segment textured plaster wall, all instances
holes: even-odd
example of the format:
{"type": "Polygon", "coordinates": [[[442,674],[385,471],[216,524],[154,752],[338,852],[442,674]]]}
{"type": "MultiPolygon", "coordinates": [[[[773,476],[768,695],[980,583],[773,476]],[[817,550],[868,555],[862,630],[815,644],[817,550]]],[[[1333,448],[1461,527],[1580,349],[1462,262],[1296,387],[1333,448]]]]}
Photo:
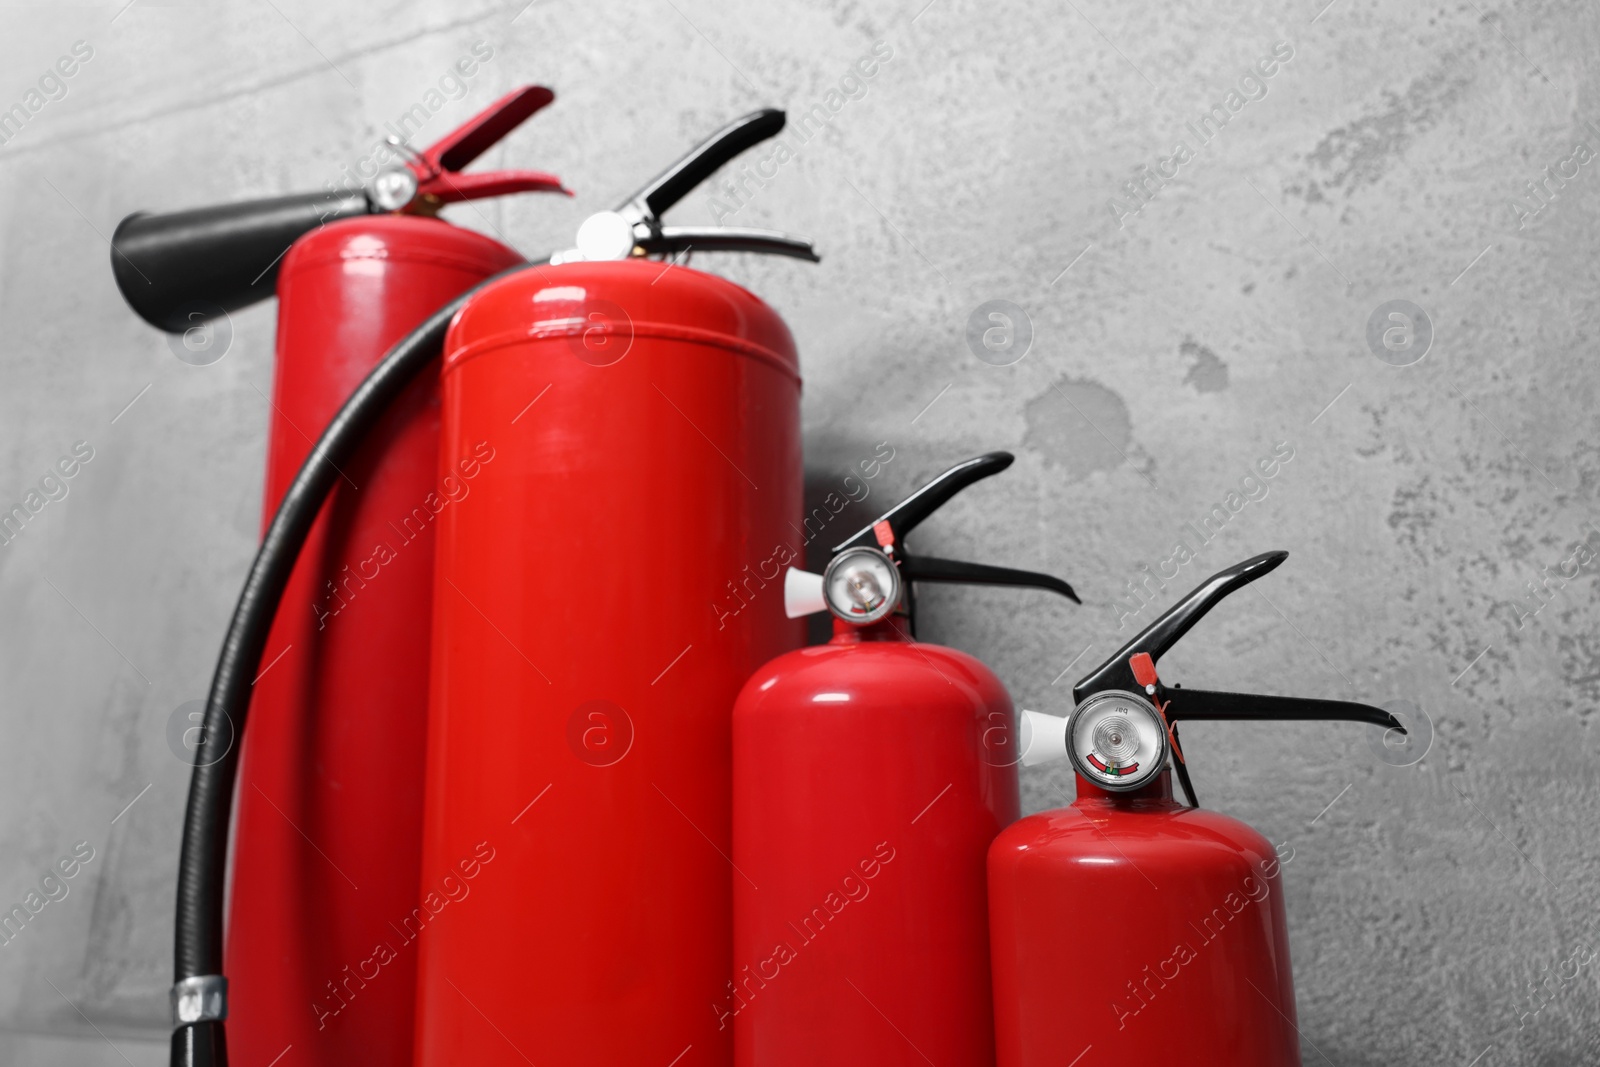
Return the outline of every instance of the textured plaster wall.
{"type": "MultiPolygon", "coordinates": [[[[556,170],[580,192],[575,202],[529,197],[451,213],[532,253],[567,245],[576,226],[728,117],[760,105],[822,106],[878,41],[892,54],[766,182],[695,194],[675,220],[782,227],[815,237],[826,261],[702,260],[765,296],[788,318],[804,354],[808,473],[818,498],[880,440],[896,449],[868,507],[969,454],[1006,447],[1018,463],[953,503],[918,535],[923,552],[1052,570],[1078,586],[1083,609],[1038,594],[938,588],[923,595],[923,637],[968,649],[995,667],[1022,706],[1066,712],[1072,681],[1206,573],[1267,548],[1291,550],[1284,568],[1218,610],[1165,661],[1165,675],[1196,685],[1410,703],[1429,748],[1385,760],[1364,727],[1195,725],[1185,735],[1201,797],[1296,850],[1285,874],[1306,1063],[1573,1066],[1600,1061],[1596,973],[1572,965],[1600,942],[1596,703],[1600,691],[1596,582],[1600,480],[1594,349],[1600,196],[1600,10],[1580,2],[1114,4],[1103,0],[798,5],[702,0],[335,5],[294,1],[116,3],[0,8],[0,108],[19,101],[80,40],[93,52],[0,151],[0,504],[9,509],[81,440],[94,456],[0,553],[0,901],[20,900],[79,841],[94,855],[0,958],[0,1058],[16,1063],[159,1062],[169,968],[172,885],[187,771],[166,742],[173,709],[200,696],[258,530],[273,321],[269,305],[236,316],[226,358],[189,367],[122,306],[107,267],[107,237],[124,213],[315,188],[333,179],[481,40],[494,56],[417,137],[424,144],[519,81],[550,83],[560,99],[483,162],[556,170]],[[1426,354],[1374,355],[1367,320],[1392,299],[1420,306],[1433,334],[1426,354]],[[1013,303],[1011,349],[968,346],[968,317],[994,299],[1013,303]],[[1134,615],[1146,569],[1178,576],[1134,615]],[[1203,546],[1190,529],[1220,503],[1229,521],[1203,546]],[[1241,81],[1275,47],[1293,54],[1266,79],[1241,81]],[[1230,120],[1205,141],[1191,127],[1216,104],[1230,120]],[[1271,479],[1244,481],[1277,451],[1271,479]]],[[[1025,808],[1056,806],[1071,783],[1061,770],[1024,775],[1025,808]]]]}

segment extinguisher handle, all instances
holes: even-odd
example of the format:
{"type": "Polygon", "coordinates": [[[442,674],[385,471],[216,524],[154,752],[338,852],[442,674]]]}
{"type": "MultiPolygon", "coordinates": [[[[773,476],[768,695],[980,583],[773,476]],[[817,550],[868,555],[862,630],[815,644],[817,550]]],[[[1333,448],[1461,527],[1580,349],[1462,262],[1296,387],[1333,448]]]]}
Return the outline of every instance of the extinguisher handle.
{"type": "Polygon", "coordinates": [[[1178,723],[1199,720],[1288,721],[1344,721],[1365,722],[1405,734],[1405,728],[1392,714],[1380,708],[1355,702],[1205,691],[1162,684],[1156,669],[1156,660],[1226,596],[1276,568],[1287,558],[1287,552],[1277,551],[1258,555],[1213,574],[1072,688],[1074,700],[1081,711],[1092,696],[1111,690],[1148,696],[1148,714],[1160,717],[1169,731],[1171,763],[1190,806],[1198,806],[1190,776],[1178,739],[1178,723]]]}
{"type": "MultiPolygon", "coordinates": [[[[1223,721],[1284,721],[1297,722],[1320,721],[1343,721],[1368,723],[1403,735],[1407,733],[1403,724],[1389,712],[1377,707],[1356,702],[1221,692],[1162,686],[1158,682],[1154,696],[1170,726],[1173,743],[1176,749],[1179,723],[1200,720],[1223,721]]],[[[1171,763],[1190,807],[1199,807],[1186,761],[1175,750],[1171,763]]]]}
{"type": "Polygon", "coordinates": [[[1212,575],[1170,608],[1074,687],[1074,700],[1080,703],[1090,695],[1109,689],[1140,691],[1145,686],[1135,676],[1130,660],[1141,654],[1147,655],[1153,664],[1226,596],[1270,572],[1287,559],[1288,552],[1274,551],[1255,556],[1212,575]]]}
{"type": "Polygon", "coordinates": [[[745,228],[719,227],[696,228],[690,227],[661,227],[658,236],[639,240],[638,247],[648,254],[675,254],[702,251],[750,252],[781,255],[813,262],[821,262],[810,240],[776,231],[745,228]]]}
{"type": "Polygon", "coordinates": [[[1045,574],[999,566],[947,560],[919,555],[909,555],[902,558],[900,566],[902,576],[908,581],[938,582],[1015,587],[1037,588],[1055,592],[1081,605],[1081,601],[1070,585],[1061,579],[1045,574]]]}
{"type": "Polygon", "coordinates": [[[459,172],[530,117],[555,100],[555,93],[545,86],[527,85],[504,95],[421,153],[420,160],[425,166],[436,171],[459,172]]]}
{"type": "Polygon", "coordinates": [[[468,174],[444,172],[421,184],[419,188],[419,204],[425,204],[430,199],[439,205],[527,192],[550,192],[559,193],[570,197],[574,194],[554,175],[543,172],[513,169],[508,170],[468,174]]]}
{"type": "Polygon", "coordinates": [[[1172,721],[1217,720],[1254,721],[1341,721],[1362,722],[1405,733],[1405,728],[1395,716],[1381,708],[1356,702],[1206,691],[1175,686],[1164,691],[1166,717],[1172,721]]]}
{"type": "Polygon", "coordinates": [[[246,307],[273,295],[280,262],[297,238],[333,220],[373,213],[364,190],[298,194],[161,214],[133,213],[120,222],[111,240],[111,262],[117,286],[130,306],[151,325],[176,334],[194,325],[193,314],[206,318],[246,307]]]}
{"type": "Polygon", "coordinates": [[[976,482],[1004,471],[1014,462],[1014,456],[1008,452],[996,450],[959,463],[940,474],[884,513],[876,520],[832,550],[835,555],[851,547],[863,546],[872,547],[880,544],[878,531],[880,523],[888,523],[896,542],[902,540],[922,522],[962,490],[976,482]]]}
{"type": "Polygon", "coordinates": [[[638,255],[685,254],[694,251],[728,251],[773,254],[815,262],[821,262],[810,240],[776,231],[725,227],[666,227],[659,217],[722,166],[753,145],[782,131],[787,117],[778,109],[762,109],[737,119],[706,139],[624,202],[617,210],[594,213],[579,227],[574,248],[552,255],[551,263],[582,261],[619,261],[638,255]]]}
{"type": "Polygon", "coordinates": [[[418,181],[412,201],[398,210],[425,211],[433,205],[526,192],[556,192],[571,196],[558,177],[539,171],[509,170],[469,174],[459,172],[526,120],[555,99],[555,93],[545,86],[527,85],[510,92],[421,152],[413,154],[406,164],[418,181]]]}
{"type": "Polygon", "coordinates": [[[778,134],[785,127],[786,115],[782,110],[768,108],[752,112],[731,122],[705,139],[626,200],[617,210],[631,222],[653,222],[724,165],[753,146],[778,134]]]}

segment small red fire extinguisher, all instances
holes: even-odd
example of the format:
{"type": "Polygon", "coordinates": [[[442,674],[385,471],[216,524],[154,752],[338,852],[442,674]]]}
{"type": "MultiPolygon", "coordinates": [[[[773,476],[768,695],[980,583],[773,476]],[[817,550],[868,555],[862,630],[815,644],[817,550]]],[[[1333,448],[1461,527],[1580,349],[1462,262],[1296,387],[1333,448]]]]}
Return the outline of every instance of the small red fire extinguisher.
{"type": "MultiPolygon", "coordinates": [[[[421,820],[435,520],[441,503],[472,488],[470,480],[439,478],[439,378],[424,374],[403,392],[339,473],[284,592],[250,699],[250,728],[241,753],[226,946],[228,979],[189,980],[184,989],[228,989],[232,1036],[245,1064],[264,1064],[289,1045],[296,1064],[329,1067],[362,1061],[398,1067],[411,1063],[417,952],[407,941],[420,901],[421,820]]],[[[394,146],[399,161],[365,187],[260,200],[167,214],[134,214],[117,227],[111,256],[115,277],[129,304],[152,325],[178,333],[278,293],[276,367],[269,421],[264,530],[324,427],[386,352],[437,308],[523,257],[501,242],[436,217],[446,203],[521,192],[565,192],[557,178],[536,171],[459,172],[555,97],[547,87],[527,86],[510,92],[424,151],[394,146]]],[[[228,722],[224,741],[237,748],[243,722],[228,722]]]]}
{"type": "Polygon", "coordinates": [[[1021,727],[1024,766],[1068,757],[1077,773],[1077,800],[1071,807],[1024,817],[995,839],[988,856],[998,1067],[1062,1067],[1090,1052],[1132,1064],[1179,1062],[1206,1067],[1300,1067],[1281,868],[1293,856],[1238,820],[1196,808],[1177,725],[1191,720],[1339,720],[1369,723],[1404,733],[1402,725],[1386,711],[1360,703],[1202,691],[1164,684],[1155,662],[1222,598],[1280,565],[1288,554],[1274,551],[1245,561],[1210,577],[1074,687],[1075,709],[1066,719],[1024,711],[1021,727]],[[1169,760],[1191,806],[1172,800],[1169,760]]]}
{"type": "Polygon", "coordinates": [[[802,641],[801,623],[728,604],[727,586],[776,563],[802,517],[799,360],[789,330],[774,310],[744,288],[682,264],[687,253],[735,249],[816,260],[809,242],[767,231],[668,227],[660,216],[726,161],[783,129],[783,112],[758,111],[724,128],[622,204],[583,223],[575,249],[482,288],[456,316],[445,342],[440,474],[475,471],[479,489],[444,509],[439,521],[423,866],[424,888],[458,882],[472,893],[457,904],[441,892],[419,945],[417,1060],[419,1067],[527,1061],[576,1067],[646,1064],[727,1067],[732,1043],[703,1009],[724,984],[731,948],[729,717],[735,694],[754,667],[802,641]]]}
{"type": "Polygon", "coordinates": [[[734,1029],[737,1067],[812,1067],[819,1064],[919,1065],[928,1062],[976,1067],[994,1062],[984,858],[989,844],[1019,813],[1011,702],[999,678],[969,654],[911,639],[909,587],[927,581],[1034,587],[1078,599],[1066,582],[1043,574],[925,557],[906,550],[905,537],[958,491],[1011,465],[1011,454],[994,452],[953,466],[839,546],[822,576],[791,569],[786,576],[786,614],[833,613],[835,634],[828,644],[787,653],[762,667],[746,682],[733,711],[734,960],[726,995],[711,1005],[720,1026],[734,1029]]]}

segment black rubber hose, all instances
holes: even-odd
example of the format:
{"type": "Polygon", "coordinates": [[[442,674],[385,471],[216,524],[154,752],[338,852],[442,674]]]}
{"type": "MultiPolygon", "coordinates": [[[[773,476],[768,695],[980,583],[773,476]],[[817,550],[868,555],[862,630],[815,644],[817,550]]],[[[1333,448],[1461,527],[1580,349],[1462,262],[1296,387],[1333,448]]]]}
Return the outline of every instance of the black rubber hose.
{"type": "MultiPolygon", "coordinates": [[[[230,812],[246,715],[267,639],[289,578],[312,527],[335,481],[373,427],[415,377],[439,356],[450,321],[473,294],[496,281],[547,262],[543,260],[514,266],[490,277],[444,306],[390,349],[332,418],[282,499],[259,548],[233,614],[214,672],[188,796],[179,871],[175,933],[175,980],[222,974],[224,887],[230,812]]],[[[171,1067],[225,1067],[227,1059],[221,1021],[184,1024],[174,1030],[171,1046],[171,1067]]]]}

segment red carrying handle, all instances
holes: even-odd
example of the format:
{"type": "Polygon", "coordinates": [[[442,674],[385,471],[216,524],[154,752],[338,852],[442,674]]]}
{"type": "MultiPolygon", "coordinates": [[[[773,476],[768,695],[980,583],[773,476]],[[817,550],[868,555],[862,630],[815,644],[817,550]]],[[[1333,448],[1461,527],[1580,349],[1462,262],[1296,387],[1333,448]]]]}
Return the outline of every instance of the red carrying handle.
{"type": "Polygon", "coordinates": [[[525,170],[507,170],[468,175],[458,173],[532,115],[554,100],[554,91],[542,86],[524,86],[505,95],[406,163],[419,180],[417,202],[447,203],[524,192],[557,192],[571,196],[558,177],[544,172],[525,170]]]}

